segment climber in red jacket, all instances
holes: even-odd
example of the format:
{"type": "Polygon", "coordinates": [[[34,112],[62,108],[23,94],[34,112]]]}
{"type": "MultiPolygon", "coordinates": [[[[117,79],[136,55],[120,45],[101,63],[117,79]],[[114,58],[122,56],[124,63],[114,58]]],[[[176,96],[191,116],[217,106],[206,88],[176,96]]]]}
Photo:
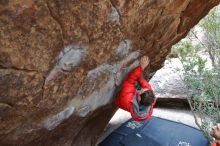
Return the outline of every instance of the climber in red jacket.
{"type": "Polygon", "coordinates": [[[137,121],[145,120],[151,117],[156,100],[152,89],[150,84],[142,77],[142,74],[144,70],[149,64],[149,58],[145,56],[143,56],[140,61],[140,65],[132,70],[123,81],[121,87],[121,89],[117,96],[115,100],[115,103],[118,107],[123,109],[131,113],[132,118],[137,121]],[[138,82],[141,87],[141,90],[136,90],[135,85],[136,81],[138,82]]]}

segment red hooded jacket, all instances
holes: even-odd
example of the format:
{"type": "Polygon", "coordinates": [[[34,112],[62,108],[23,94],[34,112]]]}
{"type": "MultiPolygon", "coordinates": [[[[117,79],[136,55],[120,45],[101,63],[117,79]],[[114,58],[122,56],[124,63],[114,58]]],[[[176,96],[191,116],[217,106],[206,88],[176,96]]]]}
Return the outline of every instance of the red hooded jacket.
{"type": "Polygon", "coordinates": [[[217,143],[213,142],[212,145],[213,146],[220,146],[220,144],[216,142],[217,143]]]}
{"type": "Polygon", "coordinates": [[[143,69],[139,66],[135,68],[127,75],[127,76],[123,81],[121,87],[121,89],[116,98],[115,103],[118,107],[123,109],[131,113],[132,118],[137,121],[145,120],[152,116],[153,110],[153,108],[156,102],[156,100],[155,99],[150,108],[150,112],[143,117],[139,117],[133,112],[132,107],[132,102],[131,102],[135,96],[136,92],[135,86],[135,82],[138,81],[142,88],[146,88],[150,90],[152,90],[151,85],[142,77],[143,69]]]}

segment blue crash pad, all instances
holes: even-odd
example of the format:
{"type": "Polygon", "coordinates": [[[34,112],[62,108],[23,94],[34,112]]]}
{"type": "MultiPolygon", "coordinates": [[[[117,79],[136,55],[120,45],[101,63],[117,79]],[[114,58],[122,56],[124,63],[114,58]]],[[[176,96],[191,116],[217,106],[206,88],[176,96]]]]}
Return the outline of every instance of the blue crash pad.
{"type": "Polygon", "coordinates": [[[100,146],[208,146],[209,143],[207,139],[206,139],[201,131],[192,127],[179,123],[168,120],[155,117],[151,117],[151,118],[145,121],[138,122],[131,119],[126,122],[113,132],[105,139],[98,145],[100,146]]]}

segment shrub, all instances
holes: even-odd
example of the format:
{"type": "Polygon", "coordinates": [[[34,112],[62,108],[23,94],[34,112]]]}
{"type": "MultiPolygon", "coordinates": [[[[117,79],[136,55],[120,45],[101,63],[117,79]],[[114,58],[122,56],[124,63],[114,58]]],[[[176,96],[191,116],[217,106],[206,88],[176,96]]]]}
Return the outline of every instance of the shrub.
{"type": "Polygon", "coordinates": [[[188,100],[195,119],[195,121],[198,126],[211,141],[211,137],[209,134],[210,128],[217,123],[220,122],[220,113],[219,109],[220,103],[220,50],[220,20],[219,9],[220,8],[216,7],[202,20],[196,28],[192,29],[187,37],[173,47],[171,53],[173,54],[177,54],[183,66],[183,67],[180,71],[183,76],[183,80],[187,86],[188,92],[188,100]],[[203,34],[203,37],[199,37],[199,34],[203,34]],[[195,31],[199,29],[199,33],[195,31]],[[210,62],[210,65],[207,64],[210,62]]]}

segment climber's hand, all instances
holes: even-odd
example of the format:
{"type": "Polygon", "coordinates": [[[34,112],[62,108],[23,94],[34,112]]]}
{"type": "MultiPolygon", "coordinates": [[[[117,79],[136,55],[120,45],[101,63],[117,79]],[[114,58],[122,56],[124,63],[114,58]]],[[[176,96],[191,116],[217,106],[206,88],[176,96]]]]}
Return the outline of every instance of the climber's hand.
{"type": "Polygon", "coordinates": [[[143,70],[148,66],[150,61],[148,56],[145,56],[141,57],[140,61],[140,65],[143,70]]]}
{"type": "Polygon", "coordinates": [[[220,143],[220,123],[219,123],[215,126],[213,126],[211,132],[210,130],[210,135],[214,137],[214,141],[220,143]]]}

